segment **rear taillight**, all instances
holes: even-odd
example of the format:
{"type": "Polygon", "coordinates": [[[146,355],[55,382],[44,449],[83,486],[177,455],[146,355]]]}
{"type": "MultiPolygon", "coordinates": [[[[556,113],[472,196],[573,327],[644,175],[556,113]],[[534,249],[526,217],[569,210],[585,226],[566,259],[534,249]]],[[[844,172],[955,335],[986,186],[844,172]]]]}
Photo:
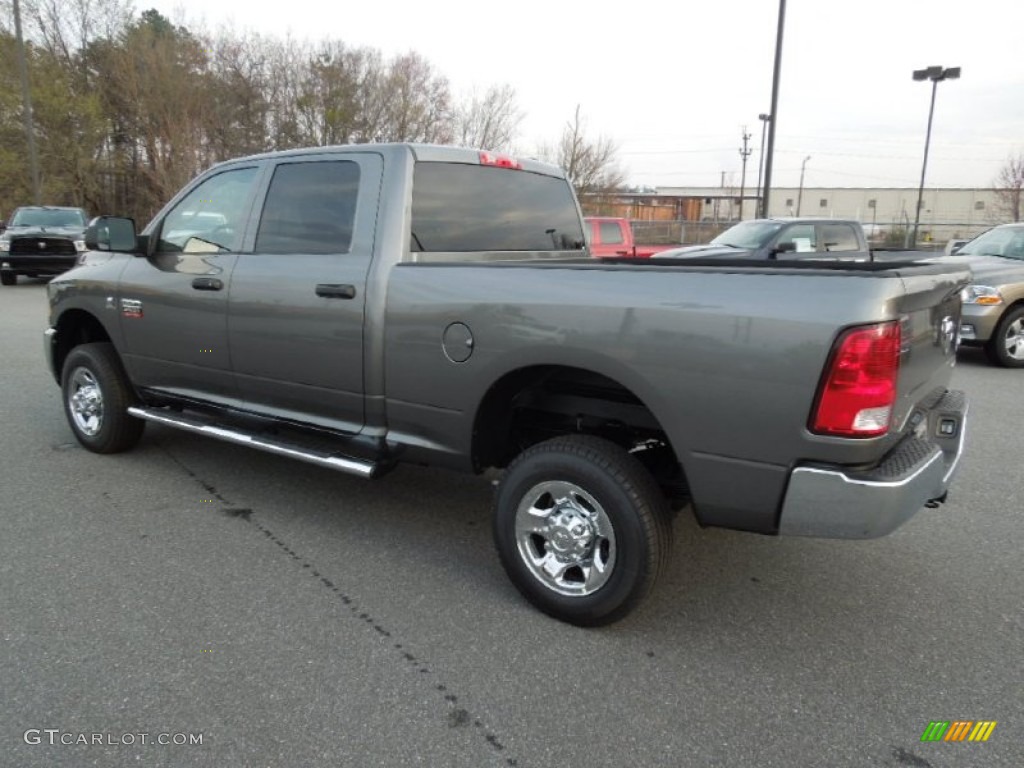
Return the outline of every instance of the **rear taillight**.
{"type": "Polygon", "coordinates": [[[829,366],[821,384],[816,407],[811,422],[811,431],[819,434],[849,437],[870,437],[884,434],[888,431],[897,392],[901,335],[899,323],[892,321],[884,323],[852,329],[844,333],[835,343],[829,366]]]}

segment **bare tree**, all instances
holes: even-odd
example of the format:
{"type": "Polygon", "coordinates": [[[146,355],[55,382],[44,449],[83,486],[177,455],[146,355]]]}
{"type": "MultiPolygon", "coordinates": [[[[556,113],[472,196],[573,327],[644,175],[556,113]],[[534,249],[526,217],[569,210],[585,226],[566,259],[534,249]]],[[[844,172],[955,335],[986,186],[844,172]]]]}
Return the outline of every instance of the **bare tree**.
{"type": "Polygon", "coordinates": [[[390,62],[383,84],[383,94],[386,100],[386,123],[380,138],[390,141],[426,142],[443,144],[450,143],[453,137],[451,99],[448,79],[435,72],[431,64],[417,53],[411,52],[397,57],[390,62]]]}
{"type": "MultiPolygon", "coordinates": [[[[94,212],[123,213],[145,220],[192,176],[215,162],[244,154],[311,145],[390,141],[474,144],[487,149],[509,150],[522,118],[510,86],[493,87],[456,105],[447,79],[415,51],[387,59],[377,49],[352,47],[339,40],[311,43],[222,29],[214,34],[173,21],[155,10],[136,12],[132,0],[21,0],[28,42],[28,64],[36,105],[34,122],[44,190],[49,201],[83,204],[94,212]]],[[[7,209],[26,198],[24,165],[25,141],[16,89],[0,89],[0,208],[7,209]]],[[[17,80],[15,38],[9,28],[10,0],[0,0],[0,83],[17,80]]],[[[578,151],[568,161],[574,169],[582,169],[578,151]]],[[[599,154],[612,146],[601,139],[595,147],[599,154]]]]}
{"type": "Polygon", "coordinates": [[[133,4],[128,0],[22,0],[30,36],[41,43],[51,54],[62,60],[72,70],[82,62],[78,55],[92,42],[98,39],[109,39],[115,37],[131,19],[133,14],[133,4]]]}
{"type": "Polygon", "coordinates": [[[362,94],[377,87],[379,78],[379,58],[372,49],[350,48],[340,41],[331,41],[320,44],[303,68],[295,104],[299,127],[305,143],[317,145],[344,144],[365,140],[365,118],[362,108],[362,94]]]}
{"type": "Polygon", "coordinates": [[[209,56],[211,42],[174,25],[154,9],[145,12],[120,35],[116,45],[110,45],[98,60],[103,75],[99,80],[108,109],[118,119],[115,131],[124,137],[118,143],[125,169],[136,182],[133,205],[137,207],[137,216],[148,216],[194,175],[217,159],[216,148],[207,141],[206,126],[218,118],[210,92],[209,56]]]}
{"type": "Polygon", "coordinates": [[[1024,188],[1024,152],[1019,152],[1015,155],[1011,154],[997,175],[994,184],[999,207],[1002,213],[1007,216],[1014,222],[1021,221],[1022,211],[1022,188],[1024,188]]]}
{"type": "Polygon", "coordinates": [[[253,154],[269,149],[270,120],[269,83],[267,60],[267,47],[261,38],[251,33],[236,37],[222,32],[210,42],[208,70],[206,80],[211,106],[205,115],[206,141],[211,148],[213,159],[221,160],[242,154],[253,154]]]}
{"type": "MultiPolygon", "coordinates": [[[[579,195],[607,191],[623,186],[625,174],[618,165],[616,155],[618,150],[615,141],[601,135],[595,140],[588,139],[585,133],[585,125],[581,115],[580,106],[577,106],[572,120],[567,122],[552,160],[563,168],[579,195]]],[[[542,150],[542,155],[551,155],[550,150],[542,150]]]]}
{"type": "Polygon", "coordinates": [[[463,146],[499,151],[510,151],[523,118],[523,114],[516,103],[514,88],[506,84],[501,86],[492,86],[481,97],[474,93],[469,96],[467,101],[457,108],[455,116],[455,142],[463,146]]]}

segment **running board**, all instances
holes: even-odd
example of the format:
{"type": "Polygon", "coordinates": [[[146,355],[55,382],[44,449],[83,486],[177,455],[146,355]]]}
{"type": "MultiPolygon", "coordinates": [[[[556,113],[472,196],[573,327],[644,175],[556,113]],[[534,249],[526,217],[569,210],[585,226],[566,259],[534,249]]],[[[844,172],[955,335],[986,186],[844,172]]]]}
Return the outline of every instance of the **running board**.
{"type": "Polygon", "coordinates": [[[291,444],[275,441],[211,423],[176,412],[171,415],[156,409],[134,406],[128,408],[128,414],[134,417],[187,431],[205,435],[228,442],[303,461],[369,479],[375,475],[380,467],[379,463],[353,458],[339,454],[314,451],[291,444]]]}

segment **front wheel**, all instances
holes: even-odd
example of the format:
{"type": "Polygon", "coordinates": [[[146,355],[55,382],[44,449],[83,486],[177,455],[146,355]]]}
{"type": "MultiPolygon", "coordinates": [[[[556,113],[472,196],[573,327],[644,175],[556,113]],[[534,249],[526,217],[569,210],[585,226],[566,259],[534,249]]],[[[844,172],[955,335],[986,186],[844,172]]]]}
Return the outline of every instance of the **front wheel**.
{"type": "Polygon", "coordinates": [[[7,286],[14,286],[17,281],[17,276],[15,273],[6,271],[0,271],[0,285],[7,286]]]}
{"type": "Polygon", "coordinates": [[[986,347],[986,352],[992,363],[1005,367],[1016,368],[1024,367],[1024,307],[1017,307],[1007,312],[1001,319],[986,347]]]}
{"type": "Polygon", "coordinates": [[[520,592],[539,609],[556,618],[579,626],[597,626],[620,620],[648,595],[667,559],[671,543],[671,529],[667,502],[651,475],[637,459],[615,444],[592,436],[574,435],[549,440],[529,448],[510,465],[497,489],[494,522],[495,543],[504,569],[520,592]]]}
{"type": "Polygon", "coordinates": [[[133,448],[142,435],[146,423],[127,414],[127,408],[135,402],[135,396],[115,350],[111,343],[88,343],[75,347],[68,355],[62,369],[62,392],[66,416],[76,438],[88,450],[98,453],[117,453],[133,448]]]}

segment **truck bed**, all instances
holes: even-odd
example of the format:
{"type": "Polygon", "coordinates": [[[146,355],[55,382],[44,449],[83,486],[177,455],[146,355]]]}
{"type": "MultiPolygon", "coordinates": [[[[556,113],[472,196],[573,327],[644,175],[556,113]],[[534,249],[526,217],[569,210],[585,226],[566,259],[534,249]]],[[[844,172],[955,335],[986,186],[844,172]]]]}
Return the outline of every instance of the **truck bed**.
{"type": "Polygon", "coordinates": [[[710,523],[770,531],[790,468],[809,458],[841,465],[863,467],[875,464],[906,435],[914,408],[948,386],[955,357],[951,348],[935,344],[942,324],[954,328],[959,318],[958,292],[970,277],[968,271],[939,264],[818,262],[741,262],[571,258],[474,263],[442,260],[398,265],[389,279],[385,372],[388,421],[401,434],[420,432],[425,418],[438,442],[431,452],[458,459],[472,453],[475,408],[495,381],[509,372],[531,366],[554,366],[598,372],[633,392],[662,424],[690,477],[700,517],[710,523]],[[821,376],[838,334],[847,328],[887,319],[900,321],[906,345],[893,421],[897,427],[883,437],[855,440],[815,436],[806,428],[821,376]],[[455,319],[473,334],[473,355],[456,367],[436,355],[436,330],[447,318],[455,319]],[[751,481],[739,486],[726,478],[741,474],[751,481]]]}

